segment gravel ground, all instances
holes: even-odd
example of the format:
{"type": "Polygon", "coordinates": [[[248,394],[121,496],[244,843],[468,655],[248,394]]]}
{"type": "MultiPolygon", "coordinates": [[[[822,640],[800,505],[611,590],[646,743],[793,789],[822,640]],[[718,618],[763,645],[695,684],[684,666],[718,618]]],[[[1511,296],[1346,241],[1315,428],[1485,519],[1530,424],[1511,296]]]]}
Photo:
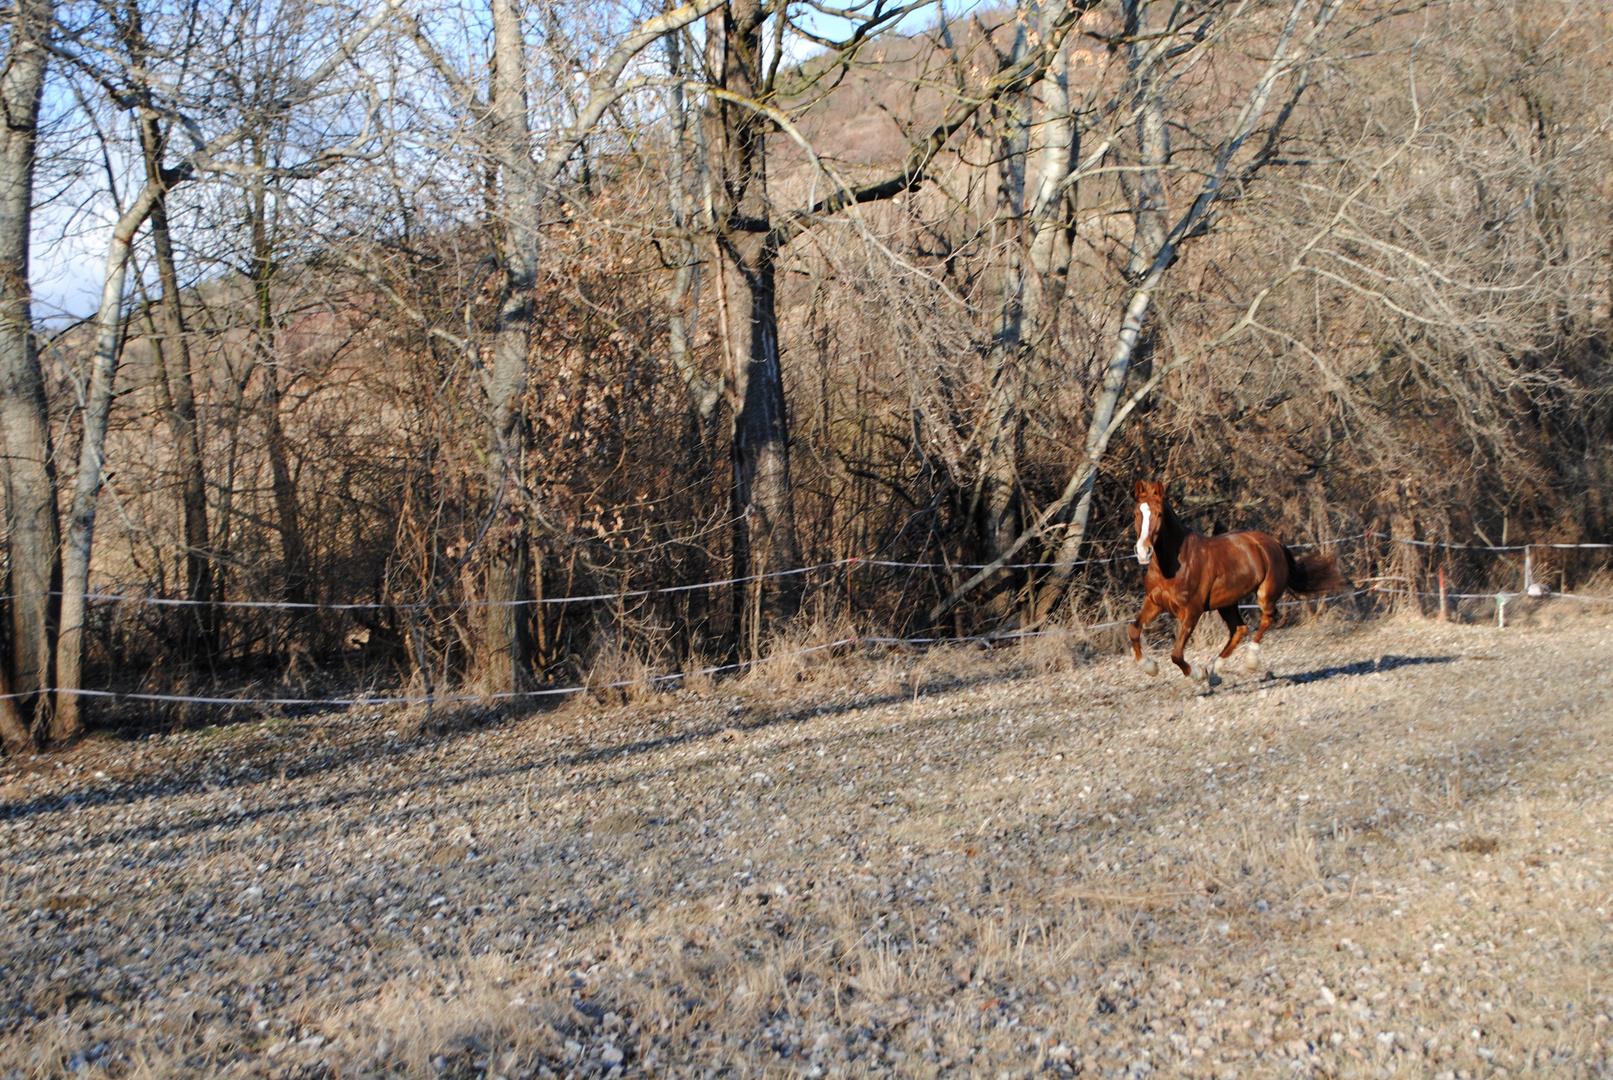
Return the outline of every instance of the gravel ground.
{"type": "Polygon", "coordinates": [[[1207,696],[1074,639],[1047,639],[1022,651],[863,655],[801,666],[781,661],[745,679],[609,706],[589,701],[509,722],[380,713],[259,722],[132,741],[107,738],[0,768],[0,1076],[695,1076],[1474,1077],[1611,1075],[1613,818],[1613,612],[1581,612],[1558,600],[1505,630],[1397,619],[1279,629],[1263,655],[1275,677],[1235,676],[1207,696]]]}

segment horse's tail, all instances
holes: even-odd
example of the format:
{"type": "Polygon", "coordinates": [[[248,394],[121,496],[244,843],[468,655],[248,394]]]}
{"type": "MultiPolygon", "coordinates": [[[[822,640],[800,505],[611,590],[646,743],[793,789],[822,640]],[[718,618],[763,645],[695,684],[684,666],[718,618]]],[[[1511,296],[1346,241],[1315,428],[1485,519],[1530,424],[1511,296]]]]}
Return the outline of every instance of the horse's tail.
{"type": "Polygon", "coordinates": [[[1336,556],[1331,553],[1316,553],[1297,558],[1289,548],[1283,547],[1288,573],[1287,588],[1295,593],[1312,594],[1327,592],[1343,587],[1346,583],[1336,564],[1336,556]]]}

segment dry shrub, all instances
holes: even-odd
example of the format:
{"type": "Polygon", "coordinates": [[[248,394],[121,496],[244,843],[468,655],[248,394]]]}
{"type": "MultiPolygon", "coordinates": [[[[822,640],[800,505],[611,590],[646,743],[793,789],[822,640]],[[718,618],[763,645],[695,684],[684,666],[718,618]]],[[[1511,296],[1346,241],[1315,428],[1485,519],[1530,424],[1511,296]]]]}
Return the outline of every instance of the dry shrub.
{"type": "Polygon", "coordinates": [[[798,623],[776,632],[769,641],[766,658],[748,668],[745,679],[748,688],[768,687],[782,689],[799,682],[816,681],[839,668],[838,657],[845,651],[841,643],[850,643],[858,635],[848,615],[841,613],[800,619],[798,623]]]}
{"type": "Polygon", "coordinates": [[[619,637],[609,634],[597,646],[584,683],[588,690],[588,696],[603,705],[619,705],[649,700],[663,689],[663,684],[671,685],[645,658],[632,648],[625,646],[619,637]]]}
{"type": "Polygon", "coordinates": [[[1613,603],[1613,568],[1605,566],[1596,570],[1580,582],[1574,585],[1572,591],[1575,595],[1587,597],[1597,597],[1613,603]]]}
{"type": "Polygon", "coordinates": [[[1077,628],[1048,628],[1034,637],[1025,639],[1021,645],[1021,655],[1029,669],[1039,674],[1066,673],[1073,670],[1089,655],[1085,632],[1077,628]]]}
{"type": "MultiPolygon", "coordinates": [[[[1072,629],[1080,629],[1083,642],[1095,652],[1120,652],[1130,647],[1125,624],[1135,617],[1140,603],[1140,597],[1105,591],[1071,608],[1067,616],[1072,629]]],[[[1159,626],[1162,620],[1156,620],[1154,626],[1159,626]]]]}
{"type": "Polygon", "coordinates": [[[903,649],[874,649],[863,659],[856,663],[848,673],[854,685],[861,694],[876,700],[894,697],[914,697],[918,683],[917,679],[923,660],[923,653],[903,649]]]}
{"type": "Polygon", "coordinates": [[[713,693],[717,685],[716,673],[713,669],[721,666],[698,651],[690,656],[684,668],[684,673],[678,684],[679,689],[695,696],[704,697],[713,693]]]}

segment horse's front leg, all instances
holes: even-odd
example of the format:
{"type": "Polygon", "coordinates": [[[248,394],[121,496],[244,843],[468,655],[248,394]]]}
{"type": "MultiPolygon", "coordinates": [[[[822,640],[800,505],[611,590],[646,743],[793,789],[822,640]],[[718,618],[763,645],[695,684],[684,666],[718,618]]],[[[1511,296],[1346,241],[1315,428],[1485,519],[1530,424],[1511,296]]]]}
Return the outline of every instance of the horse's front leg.
{"type": "Polygon", "coordinates": [[[1186,677],[1196,680],[1207,680],[1209,675],[1208,669],[1195,664],[1189,664],[1184,658],[1186,645],[1203,612],[1203,608],[1195,604],[1187,608],[1179,617],[1179,629],[1176,643],[1171,655],[1172,661],[1186,677]]]}
{"type": "Polygon", "coordinates": [[[1158,664],[1151,658],[1143,658],[1141,643],[1142,633],[1149,623],[1162,612],[1162,607],[1150,596],[1145,601],[1138,615],[1128,627],[1128,634],[1133,649],[1134,657],[1148,676],[1158,675],[1158,664]]]}
{"type": "Polygon", "coordinates": [[[1236,603],[1217,609],[1229,629],[1229,640],[1218,656],[1222,659],[1229,658],[1249,631],[1243,620],[1236,603]]]}

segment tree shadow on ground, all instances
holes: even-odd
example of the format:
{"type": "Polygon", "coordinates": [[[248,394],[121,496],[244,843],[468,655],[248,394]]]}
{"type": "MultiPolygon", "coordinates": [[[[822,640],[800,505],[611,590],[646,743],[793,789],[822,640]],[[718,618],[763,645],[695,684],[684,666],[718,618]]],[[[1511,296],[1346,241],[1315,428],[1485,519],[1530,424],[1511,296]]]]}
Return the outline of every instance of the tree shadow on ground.
{"type": "MultiPolygon", "coordinates": [[[[359,785],[306,797],[202,813],[185,822],[130,825],[84,842],[75,841],[38,854],[45,857],[117,843],[169,840],[221,827],[232,828],[268,819],[338,808],[355,801],[381,802],[402,795],[490,779],[511,778],[546,769],[567,769],[645,754],[733,732],[747,734],[778,726],[905,702],[916,697],[910,683],[895,692],[869,692],[847,701],[804,704],[796,707],[748,709],[743,716],[718,717],[681,731],[592,747],[571,745],[517,764],[444,769],[433,774],[373,787],[359,785]]],[[[159,776],[132,782],[87,784],[73,791],[54,793],[0,807],[0,821],[62,813],[92,805],[121,805],[206,792],[236,791],[243,797],[266,785],[311,778],[378,755],[405,754],[458,739],[493,724],[474,722],[410,739],[398,739],[373,731],[334,747],[293,746],[284,758],[271,750],[264,760],[254,761],[254,776],[159,776]]],[[[919,685],[918,698],[1022,678],[1026,672],[1016,667],[972,676],[940,675],[919,685]]],[[[610,786],[606,780],[568,784],[571,791],[610,786]]]]}

